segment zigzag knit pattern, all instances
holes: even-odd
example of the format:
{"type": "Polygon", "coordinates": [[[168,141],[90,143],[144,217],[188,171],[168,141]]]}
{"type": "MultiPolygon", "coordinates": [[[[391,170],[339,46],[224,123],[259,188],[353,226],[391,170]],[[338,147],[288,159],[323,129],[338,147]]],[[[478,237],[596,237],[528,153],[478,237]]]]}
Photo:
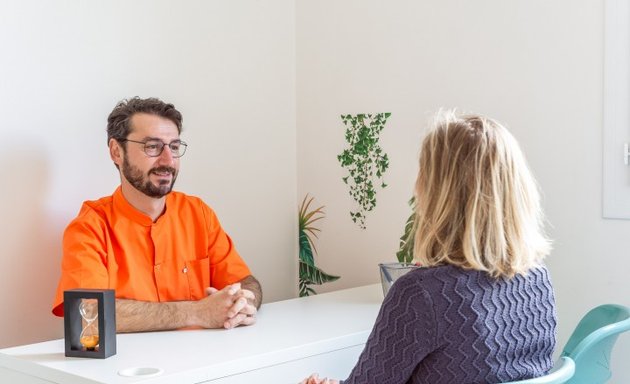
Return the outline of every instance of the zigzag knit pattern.
{"type": "Polygon", "coordinates": [[[555,301],[548,271],[545,267],[530,270],[526,276],[519,275],[509,280],[492,278],[484,272],[462,269],[451,265],[414,270],[397,280],[386,297],[365,347],[348,379],[342,384],[382,384],[415,383],[440,384],[499,383],[525,379],[545,375],[553,365],[552,355],[556,341],[556,322],[555,301]]]}

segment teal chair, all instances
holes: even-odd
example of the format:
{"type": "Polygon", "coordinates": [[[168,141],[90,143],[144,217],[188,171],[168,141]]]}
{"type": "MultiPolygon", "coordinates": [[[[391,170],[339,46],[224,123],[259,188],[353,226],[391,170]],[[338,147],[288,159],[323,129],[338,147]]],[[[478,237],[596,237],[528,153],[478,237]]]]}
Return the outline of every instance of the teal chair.
{"type": "Polygon", "coordinates": [[[551,371],[547,375],[538,377],[504,384],[559,384],[568,383],[570,378],[574,375],[575,369],[575,362],[569,357],[561,357],[551,371]]]}
{"type": "Polygon", "coordinates": [[[606,383],[612,375],[610,367],[611,352],[619,334],[630,330],[630,308],[621,305],[607,304],[596,307],[588,312],[580,321],[564,348],[561,356],[571,358],[575,363],[575,375],[566,383],[573,384],[599,384],[606,383]]]}

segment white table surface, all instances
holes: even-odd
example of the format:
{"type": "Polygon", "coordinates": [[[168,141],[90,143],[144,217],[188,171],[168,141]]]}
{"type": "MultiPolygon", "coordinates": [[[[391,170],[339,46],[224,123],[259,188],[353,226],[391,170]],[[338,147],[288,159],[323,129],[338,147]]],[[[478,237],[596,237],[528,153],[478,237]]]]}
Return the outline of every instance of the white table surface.
{"type": "MultiPolygon", "coordinates": [[[[125,334],[117,334],[117,354],[106,359],[67,358],[64,354],[64,339],[4,349],[0,350],[0,378],[28,376],[44,380],[32,382],[75,383],[197,383],[226,377],[244,372],[256,370],[352,347],[359,352],[374,324],[383,296],[380,285],[376,284],[302,298],[293,299],[262,305],[256,325],[228,330],[187,330],[125,334]],[[117,374],[121,370],[134,367],[149,367],[162,369],[163,373],[154,377],[124,377],[117,374]]],[[[304,377],[312,372],[304,371],[304,377]]]]}

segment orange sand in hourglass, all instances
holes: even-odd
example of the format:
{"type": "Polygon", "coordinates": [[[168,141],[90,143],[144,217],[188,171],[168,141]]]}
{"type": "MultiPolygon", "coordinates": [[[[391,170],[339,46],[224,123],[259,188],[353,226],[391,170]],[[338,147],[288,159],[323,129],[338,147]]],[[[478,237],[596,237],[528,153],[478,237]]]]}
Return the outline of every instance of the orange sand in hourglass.
{"type": "Polygon", "coordinates": [[[97,345],[98,345],[99,341],[99,336],[97,335],[91,335],[89,336],[85,336],[81,337],[80,342],[87,350],[94,350],[97,345]]]}

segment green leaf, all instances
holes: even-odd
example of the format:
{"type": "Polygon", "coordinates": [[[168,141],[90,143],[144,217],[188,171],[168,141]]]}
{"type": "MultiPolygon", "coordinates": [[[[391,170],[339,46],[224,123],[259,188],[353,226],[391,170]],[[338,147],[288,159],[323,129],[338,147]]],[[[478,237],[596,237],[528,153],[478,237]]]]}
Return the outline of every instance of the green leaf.
{"type": "Polygon", "coordinates": [[[305,231],[299,231],[299,258],[300,262],[303,262],[315,266],[314,261],[313,252],[308,236],[305,231]]]}
{"type": "Polygon", "coordinates": [[[400,239],[399,251],[396,254],[397,258],[399,262],[412,262],[413,260],[414,235],[415,213],[415,198],[411,198],[409,201],[409,204],[412,208],[412,214],[408,218],[405,224],[404,232],[400,239]]]}
{"type": "Polygon", "coordinates": [[[299,296],[301,297],[310,296],[312,293],[313,295],[317,294],[316,291],[308,286],[308,282],[307,280],[299,279],[298,285],[299,289],[299,296]]]}
{"type": "Polygon", "coordinates": [[[311,284],[319,285],[337,280],[341,277],[339,276],[331,275],[324,272],[320,269],[314,266],[310,265],[306,263],[300,262],[299,267],[299,274],[302,279],[306,281],[308,285],[313,285],[311,284]]]}

